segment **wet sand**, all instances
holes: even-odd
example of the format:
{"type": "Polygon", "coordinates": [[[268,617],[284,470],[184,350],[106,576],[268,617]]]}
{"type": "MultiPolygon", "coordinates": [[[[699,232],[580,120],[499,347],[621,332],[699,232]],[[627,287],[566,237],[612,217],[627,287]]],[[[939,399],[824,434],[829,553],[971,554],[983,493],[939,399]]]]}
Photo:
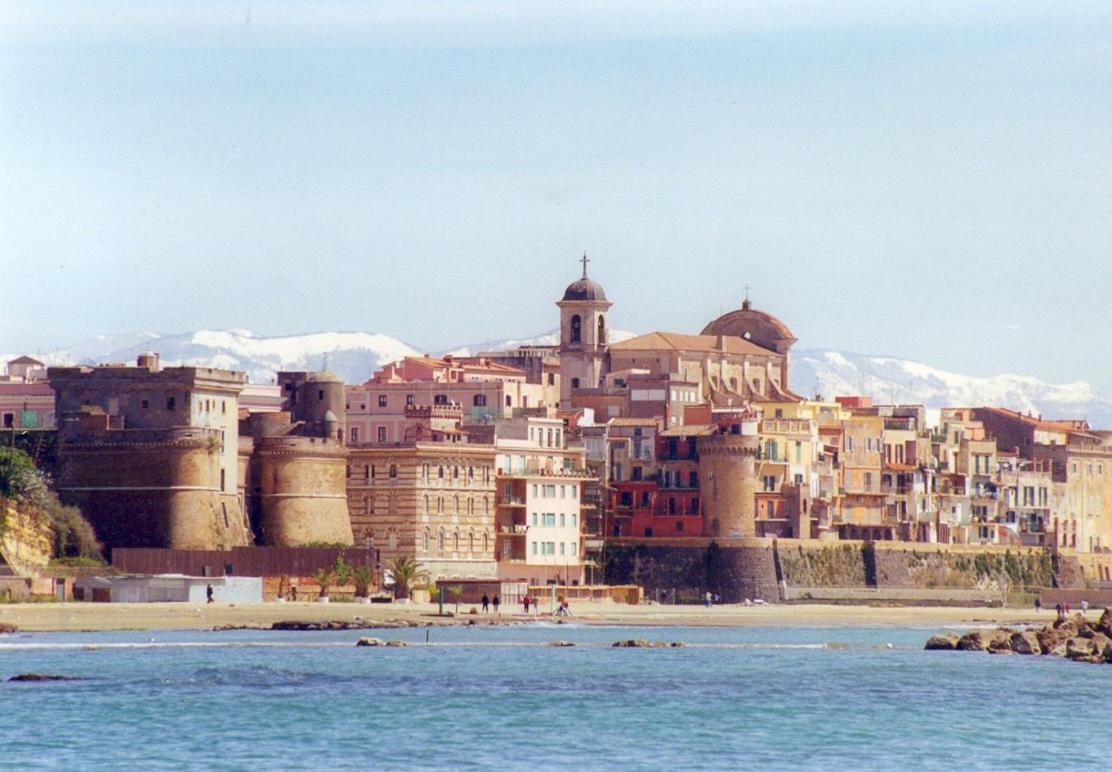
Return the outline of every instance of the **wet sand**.
{"type": "MultiPolygon", "coordinates": [[[[216,604],[171,603],[109,604],[76,603],[0,604],[0,623],[14,624],[22,631],[52,631],[56,632],[164,629],[209,629],[220,626],[237,625],[269,628],[272,623],[285,620],[312,622],[335,620],[352,621],[358,616],[369,622],[401,621],[434,624],[487,623],[498,621],[505,623],[524,622],[534,619],[553,619],[549,614],[525,616],[520,606],[509,609],[504,606],[500,615],[470,614],[471,605],[462,603],[458,617],[437,617],[435,604],[362,604],[338,602],[328,604],[306,603],[216,604]]],[[[785,626],[838,627],[885,626],[937,628],[961,628],[982,624],[1045,624],[1053,619],[1054,610],[946,607],[882,607],[811,604],[754,606],[726,605],[712,607],[694,606],[629,605],[607,602],[572,604],[572,623],[603,624],[638,626],[785,626]]],[[[446,604],[445,611],[454,612],[454,604],[446,604]]]]}

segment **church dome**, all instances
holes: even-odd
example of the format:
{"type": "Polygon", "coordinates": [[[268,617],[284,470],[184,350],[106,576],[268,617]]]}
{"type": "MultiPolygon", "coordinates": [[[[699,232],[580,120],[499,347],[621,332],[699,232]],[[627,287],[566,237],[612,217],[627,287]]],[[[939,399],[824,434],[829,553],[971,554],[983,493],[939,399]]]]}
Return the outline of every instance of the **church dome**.
{"type": "Polygon", "coordinates": [[[585,253],[582,259],[583,271],[581,278],[568,285],[563,296],[562,301],[606,301],[606,295],[601,285],[589,279],[587,275],[587,257],[585,253]]]}
{"type": "Polygon", "coordinates": [[[562,299],[566,301],[583,301],[606,300],[605,292],[600,284],[584,277],[568,285],[562,299]]]}
{"type": "Polygon", "coordinates": [[[786,353],[797,339],[783,322],[769,313],[752,308],[750,301],[746,297],[740,309],[726,313],[708,324],[702,331],[702,335],[721,335],[741,337],[763,347],[779,353],[786,353]]]}

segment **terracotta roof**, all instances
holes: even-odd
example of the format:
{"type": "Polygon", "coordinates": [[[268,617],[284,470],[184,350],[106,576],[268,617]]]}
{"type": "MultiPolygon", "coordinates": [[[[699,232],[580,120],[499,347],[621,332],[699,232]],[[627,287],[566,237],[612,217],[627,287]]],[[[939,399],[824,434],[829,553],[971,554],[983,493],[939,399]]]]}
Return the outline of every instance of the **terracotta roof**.
{"type": "Polygon", "coordinates": [[[1010,409],[997,407],[985,407],[980,409],[999,414],[1012,419],[1021,421],[1026,424],[1042,430],[1063,431],[1086,431],[1090,428],[1087,422],[1083,420],[1045,420],[1024,414],[1010,409]]]}
{"type": "Polygon", "coordinates": [[[695,335],[667,332],[653,332],[610,345],[611,352],[666,350],[710,352],[724,351],[731,354],[766,356],[775,352],[739,337],[723,336],[710,335],[695,335]]]}
{"type": "Polygon", "coordinates": [[[713,434],[717,432],[717,427],[713,425],[696,424],[671,427],[661,432],[661,436],[669,437],[678,436],[705,436],[713,434]]]}
{"type": "Polygon", "coordinates": [[[34,396],[48,396],[53,397],[54,393],[48,383],[39,381],[30,383],[20,382],[0,382],[0,395],[33,397],[34,396]]]}
{"type": "Polygon", "coordinates": [[[656,426],[658,422],[653,418],[612,418],[607,424],[617,426],[656,426]]]}

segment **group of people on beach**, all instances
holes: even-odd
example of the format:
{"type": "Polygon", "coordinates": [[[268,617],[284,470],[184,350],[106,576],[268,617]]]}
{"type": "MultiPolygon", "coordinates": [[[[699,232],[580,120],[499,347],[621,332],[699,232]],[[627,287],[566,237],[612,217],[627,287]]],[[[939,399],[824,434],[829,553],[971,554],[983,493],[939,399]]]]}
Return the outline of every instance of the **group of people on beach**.
{"type": "MultiPolygon", "coordinates": [[[[501,599],[497,593],[492,597],[484,593],[480,599],[482,613],[490,613],[492,608],[495,614],[500,613],[501,599]]],[[[522,597],[521,602],[527,616],[532,608],[534,614],[540,613],[540,600],[526,594],[522,597]]],[[[554,615],[566,617],[571,616],[570,607],[567,600],[561,597],[554,615]]]]}

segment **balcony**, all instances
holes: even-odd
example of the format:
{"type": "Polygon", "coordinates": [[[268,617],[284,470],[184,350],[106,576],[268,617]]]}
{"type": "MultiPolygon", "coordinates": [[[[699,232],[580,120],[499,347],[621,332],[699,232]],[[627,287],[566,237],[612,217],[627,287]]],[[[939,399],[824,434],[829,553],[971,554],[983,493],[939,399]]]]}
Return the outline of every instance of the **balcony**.
{"type": "Polygon", "coordinates": [[[525,506],[525,502],[523,497],[509,495],[511,496],[503,496],[499,503],[500,506],[525,506]]]}

